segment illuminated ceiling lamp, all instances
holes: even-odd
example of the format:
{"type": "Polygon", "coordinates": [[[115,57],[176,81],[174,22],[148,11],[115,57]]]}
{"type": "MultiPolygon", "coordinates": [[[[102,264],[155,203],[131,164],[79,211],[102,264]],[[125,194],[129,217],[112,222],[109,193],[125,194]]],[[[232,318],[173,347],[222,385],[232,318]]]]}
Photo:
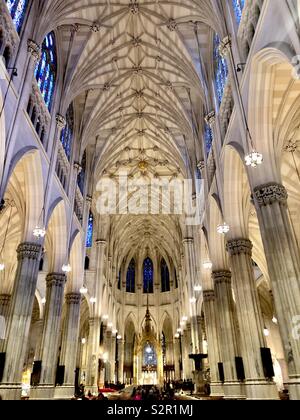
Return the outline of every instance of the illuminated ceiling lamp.
{"type": "Polygon", "coordinates": [[[217,230],[218,233],[223,235],[227,234],[230,230],[230,229],[229,225],[225,222],[222,224],[218,225],[217,230]]]}

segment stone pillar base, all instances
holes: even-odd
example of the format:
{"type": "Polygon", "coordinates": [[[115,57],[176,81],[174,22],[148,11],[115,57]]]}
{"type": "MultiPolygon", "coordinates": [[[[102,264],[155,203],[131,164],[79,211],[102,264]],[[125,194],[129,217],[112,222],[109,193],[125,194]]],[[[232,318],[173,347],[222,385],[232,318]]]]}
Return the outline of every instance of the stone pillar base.
{"type": "Polygon", "coordinates": [[[210,397],[224,397],[224,394],[223,383],[219,382],[213,382],[215,383],[211,383],[210,386],[211,391],[210,393],[210,397]]]}
{"type": "Polygon", "coordinates": [[[279,394],[275,383],[271,382],[263,381],[259,381],[255,380],[251,381],[247,380],[245,384],[245,388],[247,400],[279,400],[279,394]]]}
{"type": "Polygon", "coordinates": [[[245,385],[237,381],[233,381],[231,382],[225,382],[223,386],[224,392],[224,398],[227,400],[245,400],[246,398],[245,385]]]}
{"type": "Polygon", "coordinates": [[[73,386],[59,386],[61,387],[56,387],[54,393],[54,399],[63,400],[70,400],[74,397],[75,391],[75,387],[73,386]]]}
{"type": "Polygon", "coordinates": [[[291,400],[300,400],[300,375],[299,377],[295,376],[296,377],[290,378],[290,382],[289,380],[288,385],[289,395],[291,400]]]}
{"type": "Polygon", "coordinates": [[[0,387],[0,394],[3,400],[21,400],[22,394],[22,388],[21,384],[1,384],[0,387]]]}
{"type": "Polygon", "coordinates": [[[38,385],[40,386],[31,389],[30,394],[30,400],[52,400],[54,399],[55,387],[52,385],[38,385]]]}
{"type": "Polygon", "coordinates": [[[85,391],[86,395],[90,392],[94,395],[97,395],[98,397],[98,386],[90,386],[86,385],[85,387],[85,391]]]}

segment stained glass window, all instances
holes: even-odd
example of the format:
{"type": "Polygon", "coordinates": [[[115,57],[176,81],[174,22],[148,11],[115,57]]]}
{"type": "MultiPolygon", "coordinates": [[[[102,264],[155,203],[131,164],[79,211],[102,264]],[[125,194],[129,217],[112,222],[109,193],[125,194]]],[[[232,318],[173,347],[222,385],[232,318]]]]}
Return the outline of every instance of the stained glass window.
{"type": "Polygon", "coordinates": [[[233,7],[237,24],[239,25],[241,21],[243,9],[245,4],[245,0],[232,0],[233,7]]]}
{"type": "Polygon", "coordinates": [[[144,293],[153,293],[154,291],[154,286],[153,282],[154,278],[153,269],[153,263],[151,259],[149,258],[148,258],[144,261],[143,268],[143,289],[144,293]]]}
{"type": "Polygon", "coordinates": [[[163,365],[166,366],[166,338],[164,332],[162,333],[161,342],[163,358],[163,365]]]}
{"type": "Polygon", "coordinates": [[[72,145],[73,138],[74,120],[74,116],[73,107],[74,106],[70,105],[67,112],[66,117],[66,124],[61,133],[61,142],[65,151],[65,152],[68,159],[69,161],[71,157],[72,145]]]}
{"type": "Polygon", "coordinates": [[[147,343],[147,344],[144,349],[143,365],[144,367],[157,366],[157,358],[154,346],[151,344],[147,343]]]}
{"type": "Polygon", "coordinates": [[[170,278],[169,269],[167,264],[165,260],[163,259],[161,263],[161,280],[162,292],[169,292],[170,290],[170,278]]]}
{"type": "Polygon", "coordinates": [[[131,293],[135,293],[135,261],[136,260],[132,259],[128,267],[126,278],[126,292],[131,293]]]}
{"type": "Polygon", "coordinates": [[[93,215],[90,211],[88,222],[87,233],[86,246],[87,248],[91,248],[93,243],[93,226],[94,220],[93,215]]]}
{"type": "Polygon", "coordinates": [[[86,152],[84,152],[84,153],[81,164],[81,170],[78,176],[78,185],[80,190],[83,195],[84,193],[85,182],[86,166],[86,152]]]}
{"type": "Polygon", "coordinates": [[[225,58],[221,56],[219,48],[220,48],[221,42],[220,38],[218,34],[215,34],[214,39],[214,62],[215,78],[216,92],[218,100],[219,106],[221,103],[223,98],[224,92],[228,77],[228,66],[225,58]]]}
{"type": "Polygon", "coordinates": [[[21,31],[25,16],[28,3],[28,0],[6,0],[7,6],[15,26],[18,33],[22,32],[21,31]]]}
{"type": "Polygon", "coordinates": [[[46,36],[46,37],[42,45],[42,49],[40,61],[37,64],[35,70],[35,75],[40,91],[50,112],[51,109],[56,79],[57,65],[56,54],[55,37],[53,31],[46,36]]]}
{"type": "Polygon", "coordinates": [[[210,128],[209,124],[205,123],[205,143],[207,156],[208,156],[211,150],[213,141],[213,133],[211,127],[210,128]]]}

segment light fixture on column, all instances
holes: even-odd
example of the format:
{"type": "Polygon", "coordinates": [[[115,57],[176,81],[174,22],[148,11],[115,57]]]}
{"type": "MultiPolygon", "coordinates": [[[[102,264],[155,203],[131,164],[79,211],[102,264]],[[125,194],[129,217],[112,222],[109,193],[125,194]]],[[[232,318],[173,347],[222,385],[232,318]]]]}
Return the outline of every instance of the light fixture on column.
{"type": "Polygon", "coordinates": [[[263,155],[254,150],[252,150],[249,154],[245,156],[245,160],[246,166],[250,166],[255,168],[263,163],[263,155]]]}
{"type": "Polygon", "coordinates": [[[33,236],[37,238],[38,239],[43,239],[45,237],[46,233],[46,232],[45,228],[41,227],[38,225],[33,231],[33,236]]]}
{"type": "Polygon", "coordinates": [[[121,335],[117,335],[117,340],[121,340],[122,338],[122,336],[121,335]]]}
{"type": "Polygon", "coordinates": [[[4,263],[0,263],[0,273],[2,270],[3,272],[5,268],[5,264],[4,263]]]}
{"type": "Polygon", "coordinates": [[[182,321],[187,322],[188,321],[188,317],[187,316],[183,316],[182,319],[182,321]]]}
{"type": "Polygon", "coordinates": [[[202,286],[198,284],[199,285],[195,285],[194,287],[194,291],[197,292],[202,292],[202,286]]]}
{"type": "Polygon", "coordinates": [[[108,320],[109,318],[110,317],[106,314],[107,315],[103,315],[102,319],[103,317],[103,320],[108,320]]]}
{"type": "Polygon", "coordinates": [[[263,330],[265,337],[268,337],[270,334],[269,330],[265,325],[264,328],[264,332],[263,330]]]}
{"type": "Polygon", "coordinates": [[[181,321],[180,324],[181,327],[184,327],[185,326],[185,322],[183,321],[181,321]]]}
{"type": "Polygon", "coordinates": [[[278,321],[276,317],[274,316],[273,315],[272,322],[277,325],[278,323],[278,321]]]}
{"type": "Polygon", "coordinates": [[[95,297],[91,297],[90,299],[90,303],[93,304],[94,304],[98,301],[97,300],[95,297]]]}
{"type": "Polygon", "coordinates": [[[225,221],[223,224],[218,225],[217,230],[218,233],[221,234],[225,235],[226,234],[230,231],[230,227],[229,226],[225,221]]]}
{"type": "Polygon", "coordinates": [[[181,327],[180,329],[179,327],[177,330],[177,333],[181,333],[182,331],[181,327]]]}
{"type": "Polygon", "coordinates": [[[113,328],[113,323],[110,322],[109,324],[108,322],[108,326],[107,324],[108,328],[113,328]]]}
{"type": "Polygon", "coordinates": [[[81,342],[84,346],[86,343],[86,338],[82,338],[81,342]]]}
{"type": "Polygon", "coordinates": [[[208,270],[212,269],[213,265],[211,261],[205,261],[203,264],[203,268],[207,270],[208,270]]]}
{"type": "Polygon", "coordinates": [[[80,289],[80,293],[83,295],[85,295],[89,292],[88,291],[87,287],[83,285],[80,289]]]}
{"type": "Polygon", "coordinates": [[[69,264],[64,264],[62,267],[62,271],[67,274],[69,274],[72,270],[71,265],[69,264]]]}
{"type": "Polygon", "coordinates": [[[46,303],[46,298],[44,298],[46,297],[42,298],[41,302],[44,306],[46,303]]]}
{"type": "Polygon", "coordinates": [[[117,335],[118,331],[118,329],[117,331],[116,329],[112,331],[112,333],[113,335],[117,335]]]}
{"type": "Polygon", "coordinates": [[[192,304],[196,304],[197,300],[195,297],[191,297],[193,298],[190,298],[190,303],[192,304]]]}
{"type": "Polygon", "coordinates": [[[180,338],[180,334],[178,333],[176,333],[174,337],[177,339],[179,339],[180,338]]]}

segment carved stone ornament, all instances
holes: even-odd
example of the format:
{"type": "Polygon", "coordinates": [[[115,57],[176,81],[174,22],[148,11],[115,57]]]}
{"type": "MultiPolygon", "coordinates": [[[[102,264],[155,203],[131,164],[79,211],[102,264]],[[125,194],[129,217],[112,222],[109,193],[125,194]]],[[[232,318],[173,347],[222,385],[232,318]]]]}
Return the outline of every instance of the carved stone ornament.
{"type": "Polygon", "coordinates": [[[286,206],[287,204],[288,195],[287,191],[283,185],[275,183],[268,183],[270,184],[265,184],[254,188],[253,199],[254,199],[254,203],[258,205],[259,207],[263,207],[268,205],[272,205],[275,203],[286,206]]]}
{"type": "Polygon", "coordinates": [[[237,239],[228,241],[226,247],[227,252],[232,256],[236,255],[245,254],[252,256],[252,252],[253,246],[250,240],[241,238],[242,239],[237,239]]]}
{"type": "Polygon", "coordinates": [[[29,259],[31,259],[36,260],[40,258],[41,250],[42,249],[41,245],[34,243],[27,243],[27,242],[19,245],[17,249],[17,256],[18,260],[29,259]]]}

